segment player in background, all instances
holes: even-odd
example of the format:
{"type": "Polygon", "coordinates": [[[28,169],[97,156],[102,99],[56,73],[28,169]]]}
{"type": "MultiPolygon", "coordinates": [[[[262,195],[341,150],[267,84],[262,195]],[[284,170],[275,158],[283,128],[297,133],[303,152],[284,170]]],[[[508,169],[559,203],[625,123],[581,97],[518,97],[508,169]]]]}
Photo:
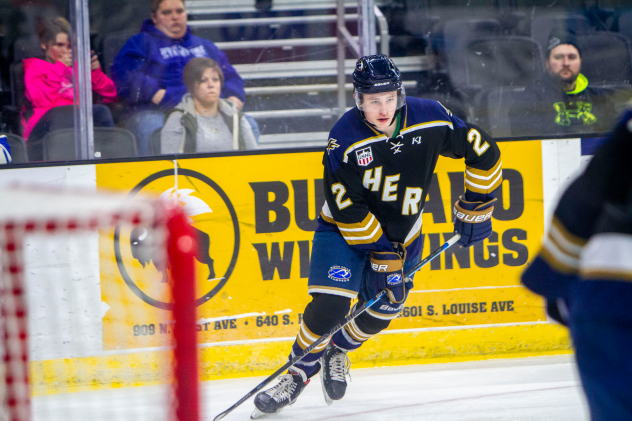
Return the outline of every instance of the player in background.
{"type": "Polygon", "coordinates": [[[278,413],[287,405],[294,403],[312,377],[320,371],[325,399],[328,404],[344,397],[349,364],[347,354],[387,327],[392,319],[398,316],[413,285],[412,278],[403,279],[403,274],[417,263],[422,250],[422,210],[439,155],[465,160],[465,182],[467,189],[455,205],[455,232],[461,234],[459,245],[468,247],[488,237],[492,233],[491,218],[496,190],[502,183],[500,152],[494,140],[475,126],[465,123],[436,101],[406,97],[399,70],[386,55],[365,56],[357,61],[353,76],[355,108],[345,113],[332,129],[323,159],[326,202],[319,217],[313,241],[308,287],[312,300],[305,309],[302,324],[292,348],[290,358],[300,353],[345,318],[350,309],[351,299],[358,298],[358,306],[369,300],[382,290],[388,291],[380,300],[297,363],[280,377],[277,385],[256,395],[252,419],[278,413]]]}
{"type": "Polygon", "coordinates": [[[543,248],[523,274],[522,281],[527,287],[547,299],[547,310],[552,318],[569,327],[575,349],[575,354],[583,387],[589,404],[592,420],[622,421],[632,419],[632,359],[628,356],[632,345],[632,213],[632,169],[628,162],[632,152],[632,111],[628,111],[612,135],[597,151],[585,170],[565,191],[557,207],[543,248]]]}

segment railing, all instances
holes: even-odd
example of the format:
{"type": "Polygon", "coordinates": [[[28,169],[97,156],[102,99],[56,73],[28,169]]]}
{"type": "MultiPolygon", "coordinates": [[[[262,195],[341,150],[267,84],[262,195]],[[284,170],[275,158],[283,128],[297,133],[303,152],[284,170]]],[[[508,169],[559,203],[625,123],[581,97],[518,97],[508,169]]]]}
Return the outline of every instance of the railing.
{"type": "Polygon", "coordinates": [[[358,27],[361,43],[356,42],[356,37],[352,37],[345,25],[344,13],[345,7],[344,0],[337,0],[336,10],[337,16],[337,39],[338,103],[339,116],[342,116],[346,107],[345,84],[345,58],[346,54],[345,41],[350,45],[356,54],[357,58],[376,53],[376,44],[379,38],[381,42],[381,52],[389,56],[389,42],[388,23],[378,7],[374,5],[374,0],[358,0],[358,27]],[[380,29],[380,36],[375,36],[375,19],[377,16],[380,29]]]}
{"type": "MultiPolygon", "coordinates": [[[[331,92],[338,91],[338,84],[312,84],[310,85],[294,85],[278,86],[254,87],[246,88],[246,95],[254,95],[286,94],[293,93],[308,93],[331,92]]],[[[417,83],[414,81],[404,81],[403,84],[406,89],[411,89],[416,87],[417,83]]],[[[350,91],[354,88],[352,83],[346,83],[344,86],[346,91],[350,91]]]]}
{"type": "MultiPolygon", "coordinates": [[[[342,114],[339,108],[311,108],[307,109],[253,111],[247,113],[254,118],[275,118],[298,117],[329,116],[338,115],[342,114]]],[[[338,84],[323,84],[321,85],[298,85],[274,87],[268,87],[246,88],[246,95],[278,94],[297,93],[307,93],[330,92],[338,90],[338,84]]],[[[403,81],[404,88],[410,89],[416,87],[417,82],[413,81],[403,81]]],[[[351,91],[354,86],[350,83],[344,85],[345,91],[351,91]]],[[[345,107],[342,112],[346,112],[349,108],[345,107]]]]}
{"type": "MultiPolygon", "coordinates": [[[[232,0],[229,2],[219,2],[216,0],[187,0],[185,2],[188,14],[207,14],[230,13],[240,13],[257,12],[254,0],[232,0]]],[[[337,0],[313,0],[309,1],[301,0],[272,0],[272,11],[283,11],[336,9],[337,4],[337,0]]],[[[353,7],[357,6],[357,0],[345,0],[346,7],[353,7]]],[[[384,1],[379,0],[375,3],[384,4],[384,1]]]]}
{"type": "MultiPolygon", "coordinates": [[[[286,39],[250,41],[215,42],[215,45],[221,50],[230,50],[256,48],[284,47],[289,46],[295,47],[302,46],[313,46],[336,45],[339,40],[335,37],[321,37],[317,38],[304,38],[286,39]]],[[[358,38],[357,36],[353,39],[357,42],[358,38]]]]}
{"type": "MultiPolygon", "coordinates": [[[[324,76],[334,76],[339,74],[339,62],[332,60],[316,60],[318,61],[283,62],[279,62],[235,65],[233,66],[241,76],[246,80],[303,77],[324,76]]],[[[401,72],[407,72],[420,71],[430,69],[433,64],[433,60],[428,56],[411,56],[409,57],[399,57],[393,58],[393,60],[401,72]]],[[[356,59],[347,59],[343,61],[342,74],[351,74],[355,67],[356,59]]]]}
{"type": "MultiPolygon", "coordinates": [[[[329,60],[261,63],[233,65],[244,80],[253,80],[310,77],[326,77],[337,76],[337,84],[267,86],[246,88],[246,96],[263,95],[338,92],[338,107],[255,111],[247,112],[256,119],[276,119],[296,117],[334,117],[346,112],[346,93],[353,89],[352,84],[346,82],[346,75],[351,74],[357,59],[346,59],[347,44],[354,50],[356,57],[376,51],[379,43],[379,51],[388,55],[390,39],[387,20],[375,4],[374,0],[314,0],[308,3],[303,0],[273,0],[271,10],[297,10],[336,9],[336,15],[292,16],[229,19],[191,19],[188,24],[193,28],[212,28],[336,22],[337,34],[333,37],[282,39],[255,41],[215,42],[218,48],[225,51],[242,49],[337,45],[337,60],[329,60]],[[358,20],[359,36],[352,36],[345,26],[345,22],[358,20]],[[362,41],[362,27],[373,28],[372,34],[362,41]],[[345,13],[345,8],[357,7],[358,13],[345,13]],[[379,35],[375,34],[376,22],[379,30],[379,35]]],[[[233,0],[218,7],[216,1],[197,0],[185,2],[190,16],[237,12],[255,12],[254,0],[233,0]]],[[[327,140],[327,132],[262,135],[259,142],[261,147],[273,147],[301,138],[301,145],[325,145],[327,140]]],[[[432,64],[428,57],[396,57],[395,62],[402,72],[428,70],[432,64]]],[[[416,87],[416,82],[408,81],[403,85],[409,89],[416,87]]]]}
{"type": "MultiPolygon", "coordinates": [[[[276,17],[250,18],[231,19],[211,20],[193,20],[188,22],[189,27],[206,27],[204,28],[219,27],[250,26],[275,25],[288,24],[313,23],[320,23],[335,22],[338,16],[330,15],[315,15],[313,16],[298,16],[276,17]]],[[[358,14],[344,14],[344,20],[357,20],[358,14]]]]}
{"type": "MultiPolygon", "coordinates": [[[[319,116],[324,117],[329,116],[333,117],[342,114],[338,108],[313,108],[311,109],[280,110],[266,111],[255,111],[247,113],[256,119],[269,119],[295,117],[310,117],[319,116]]],[[[301,85],[266,87],[260,87],[246,88],[246,95],[284,94],[289,93],[305,93],[332,92],[338,90],[338,84],[320,84],[316,85],[301,85]]],[[[259,148],[276,148],[285,146],[289,143],[296,142],[298,135],[294,133],[286,134],[261,135],[259,141],[259,148]]],[[[301,145],[307,147],[314,146],[326,146],[329,132],[312,132],[310,133],[300,133],[301,145]]],[[[413,81],[404,81],[403,84],[406,89],[416,88],[417,82],[413,81]]],[[[346,91],[350,91],[354,88],[350,82],[344,85],[346,91]]],[[[345,107],[343,113],[351,108],[345,107]]]]}
{"type": "MultiPolygon", "coordinates": [[[[257,18],[228,19],[210,20],[192,20],[188,22],[189,26],[195,28],[215,28],[241,26],[256,26],[290,24],[315,23],[321,23],[334,22],[340,19],[337,15],[320,15],[314,16],[271,17],[257,18]]],[[[339,40],[335,37],[320,37],[316,38],[283,39],[275,40],[221,42],[214,43],[222,50],[232,50],[252,48],[261,48],[295,46],[310,46],[335,45],[339,40]]],[[[380,26],[380,35],[375,40],[381,43],[381,52],[388,55],[388,24],[385,18],[378,9],[375,16],[379,16],[378,22],[380,26]]],[[[358,45],[359,36],[351,36],[344,26],[343,26],[347,39],[353,47],[358,45]]],[[[343,6],[343,21],[349,21],[358,20],[359,14],[344,14],[344,4],[343,6]]],[[[343,0],[339,1],[343,4],[343,0]]],[[[357,51],[359,56],[359,48],[357,51]]]]}

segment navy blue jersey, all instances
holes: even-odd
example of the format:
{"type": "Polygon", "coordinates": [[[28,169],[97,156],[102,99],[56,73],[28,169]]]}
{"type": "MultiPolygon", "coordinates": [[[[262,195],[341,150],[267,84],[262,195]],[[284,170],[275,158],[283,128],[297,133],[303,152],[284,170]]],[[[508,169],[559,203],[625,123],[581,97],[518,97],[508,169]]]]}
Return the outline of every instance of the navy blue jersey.
{"type": "Polygon", "coordinates": [[[319,218],[319,230],[338,230],[349,245],[361,250],[393,251],[392,241],[406,245],[410,259],[417,256],[421,249],[422,212],[437,160],[440,155],[465,161],[465,185],[470,196],[480,200],[492,199],[494,190],[502,183],[500,152],[494,140],[476,126],[465,123],[436,101],[409,97],[401,111],[400,131],[392,139],[373,128],[361,118],[359,111],[355,108],[345,113],[332,129],[324,156],[324,183],[326,202],[319,218]]]}
{"type": "MultiPolygon", "coordinates": [[[[614,130],[613,134],[597,151],[585,170],[565,191],[558,204],[546,239],[540,252],[522,276],[522,282],[531,290],[549,299],[566,298],[572,285],[579,279],[581,257],[587,242],[596,232],[597,224],[606,204],[617,206],[627,205],[632,200],[632,168],[627,161],[632,151],[632,111],[628,111],[614,130]]],[[[611,258],[616,260],[616,254],[611,258]]]]}

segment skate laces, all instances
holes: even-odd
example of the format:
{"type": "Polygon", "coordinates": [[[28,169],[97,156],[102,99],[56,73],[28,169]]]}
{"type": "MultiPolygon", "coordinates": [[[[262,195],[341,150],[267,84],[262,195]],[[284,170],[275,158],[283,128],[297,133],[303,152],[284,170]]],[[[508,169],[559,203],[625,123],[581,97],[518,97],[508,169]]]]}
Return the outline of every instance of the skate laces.
{"type": "Polygon", "coordinates": [[[346,382],[346,377],[348,374],[351,380],[350,371],[350,361],[346,352],[337,348],[336,348],[330,360],[329,364],[330,378],[334,381],[346,382]]]}
{"type": "Polygon", "coordinates": [[[297,384],[294,380],[292,375],[286,374],[279,377],[280,381],[277,385],[271,388],[264,392],[269,395],[273,399],[277,402],[280,402],[286,399],[291,402],[291,396],[294,392],[297,386],[297,384]]]}

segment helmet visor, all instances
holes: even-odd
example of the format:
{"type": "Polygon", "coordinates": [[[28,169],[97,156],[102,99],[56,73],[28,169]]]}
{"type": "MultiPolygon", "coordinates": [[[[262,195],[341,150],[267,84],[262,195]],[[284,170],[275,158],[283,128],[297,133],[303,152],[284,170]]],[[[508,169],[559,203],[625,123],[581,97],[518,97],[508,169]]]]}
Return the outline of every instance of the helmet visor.
{"type": "Polygon", "coordinates": [[[371,94],[358,92],[360,91],[354,89],[354,96],[357,108],[361,111],[371,113],[375,113],[395,111],[404,106],[406,96],[404,87],[402,86],[395,91],[384,92],[371,94]]]}

